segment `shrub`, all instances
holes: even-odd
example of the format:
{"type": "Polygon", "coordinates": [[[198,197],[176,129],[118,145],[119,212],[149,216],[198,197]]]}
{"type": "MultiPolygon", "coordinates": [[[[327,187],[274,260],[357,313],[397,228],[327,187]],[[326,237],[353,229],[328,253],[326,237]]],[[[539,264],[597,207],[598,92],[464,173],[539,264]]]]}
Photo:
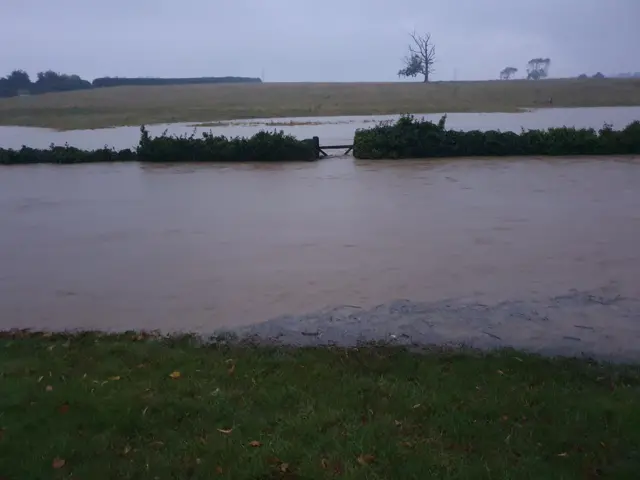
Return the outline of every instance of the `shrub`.
{"type": "Polygon", "coordinates": [[[15,164],[34,164],[38,163],[65,164],[132,161],[153,162],[204,162],[208,161],[225,162],[258,161],[294,161],[313,160],[318,157],[312,142],[307,140],[299,140],[282,132],[260,132],[249,138],[236,137],[228,139],[223,136],[215,136],[211,133],[205,133],[199,138],[194,135],[170,136],[165,133],[153,139],[142,125],[139,143],[136,149],[115,150],[105,147],[101,149],[86,151],[68,145],[62,146],[51,145],[48,149],[35,149],[24,146],[18,150],[0,148],[0,164],[6,165],[15,164]]]}
{"type": "Polygon", "coordinates": [[[20,150],[6,149],[0,149],[0,164],[4,165],[21,164],[36,164],[40,163],[59,164],[93,163],[102,162],[114,162],[131,161],[136,160],[135,153],[130,149],[126,149],[118,151],[107,147],[100,149],[88,151],[79,149],[68,145],[62,146],[56,146],[52,144],[48,149],[36,149],[24,146],[20,150]]]}
{"type": "Polygon", "coordinates": [[[369,129],[357,129],[354,140],[354,157],[362,159],[383,159],[473,156],[561,155],[595,155],[640,154],[640,121],[634,122],[621,131],[614,131],[610,125],[606,125],[599,131],[566,127],[524,131],[520,133],[495,131],[465,131],[447,130],[445,126],[446,115],[437,123],[424,120],[417,120],[413,115],[404,115],[394,123],[383,122],[369,129]]]}
{"type": "Polygon", "coordinates": [[[143,125],[141,129],[140,141],[136,151],[139,161],[156,162],[165,162],[188,161],[194,162],[207,161],[284,161],[311,160],[317,157],[312,143],[299,140],[290,135],[286,135],[282,132],[270,132],[262,131],[249,138],[240,137],[230,138],[223,136],[215,136],[210,132],[204,132],[199,139],[195,134],[178,136],[168,136],[166,132],[152,139],[143,125]]]}

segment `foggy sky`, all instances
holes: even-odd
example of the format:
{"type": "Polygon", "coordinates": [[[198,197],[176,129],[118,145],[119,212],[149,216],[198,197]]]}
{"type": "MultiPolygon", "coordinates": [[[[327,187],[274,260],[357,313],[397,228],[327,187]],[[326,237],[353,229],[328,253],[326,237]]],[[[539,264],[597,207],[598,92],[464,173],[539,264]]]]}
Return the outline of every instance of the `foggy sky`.
{"type": "Polygon", "coordinates": [[[101,76],[151,76],[172,77],[236,75],[258,77],[264,72],[266,81],[395,81],[405,52],[410,31],[431,32],[437,51],[435,80],[496,78],[504,66],[516,66],[523,75],[528,59],[535,57],[551,57],[550,76],[574,76],[584,72],[591,74],[601,71],[606,74],[640,70],[640,27],[640,0],[371,0],[0,0],[0,77],[15,69],[24,69],[34,77],[37,71],[50,69],[64,73],[76,73],[89,80],[101,76]]]}

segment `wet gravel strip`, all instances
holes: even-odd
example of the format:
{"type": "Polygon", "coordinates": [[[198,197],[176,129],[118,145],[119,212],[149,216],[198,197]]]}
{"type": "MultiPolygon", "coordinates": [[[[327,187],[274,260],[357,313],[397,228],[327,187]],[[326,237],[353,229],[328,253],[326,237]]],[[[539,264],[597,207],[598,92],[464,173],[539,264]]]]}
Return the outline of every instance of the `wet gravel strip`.
{"type": "Polygon", "coordinates": [[[490,305],[459,300],[444,300],[436,302],[420,302],[403,299],[389,302],[367,309],[354,305],[342,305],[303,315],[286,315],[258,324],[226,332],[261,343],[295,346],[356,346],[363,343],[380,342],[406,346],[421,347],[435,346],[466,347],[484,350],[509,347],[539,354],[586,357],[613,361],[640,362],[640,299],[623,297],[610,289],[605,288],[597,291],[572,291],[566,294],[542,300],[511,300],[490,305]]]}

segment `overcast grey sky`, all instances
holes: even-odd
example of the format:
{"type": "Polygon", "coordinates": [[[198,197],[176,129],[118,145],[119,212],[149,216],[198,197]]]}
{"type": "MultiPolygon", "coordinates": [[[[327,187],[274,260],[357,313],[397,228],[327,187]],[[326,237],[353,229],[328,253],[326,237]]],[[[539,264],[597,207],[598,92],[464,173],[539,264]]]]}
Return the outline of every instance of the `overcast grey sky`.
{"type": "Polygon", "coordinates": [[[640,71],[640,27],[640,0],[299,0],[0,0],[0,77],[19,67],[34,76],[37,71],[49,69],[66,73],[76,73],[89,79],[100,76],[218,76],[227,75],[260,76],[264,68],[266,81],[395,81],[405,53],[409,31],[430,32],[436,44],[438,59],[433,80],[496,78],[503,66],[515,66],[524,72],[528,59],[539,56],[552,58],[550,76],[573,76],[580,73],[640,71]]]}

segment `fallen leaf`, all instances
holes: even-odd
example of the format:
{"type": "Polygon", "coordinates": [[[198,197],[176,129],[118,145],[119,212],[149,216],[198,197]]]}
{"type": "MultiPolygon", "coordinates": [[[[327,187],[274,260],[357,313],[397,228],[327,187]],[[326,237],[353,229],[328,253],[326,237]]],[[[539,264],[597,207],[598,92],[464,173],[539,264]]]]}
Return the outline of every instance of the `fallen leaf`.
{"type": "Polygon", "coordinates": [[[500,375],[504,375],[504,372],[501,370],[497,370],[497,373],[500,375]]]}
{"type": "Polygon", "coordinates": [[[42,376],[40,376],[37,381],[37,383],[40,383],[42,381],[44,377],[42,376]]]}
{"type": "Polygon", "coordinates": [[[411,408],[416,409],[418,408],[422,405],[420,404],[416,404],[411,408]]]}
{"type": "Polygon", "coordinates": [[[235,364],[236,363],[232,364],[230,368],[228,370],[228,374],[231,375],[235,372],[235,364]]]}
{"type": "Polygon", "coordinates": [[[47,385],[45,388],[46,391],[49,392],[53,391],[53,387],[51,385],[47,385]]]}
{"type": "Polygon", "coordinates": [[[67,462],[63,459],[57,457],[53,459],[52,466],[55,469],[59,469],[63,467],[66,463],[67,462]]]}
{"type": "Polygon", "coordinates": [[[367,465],[371,463],[375,460],[374,456],[370,454],[362,454],[364,455],[360,455],[357,459],[358,463],[362,465],[367,465]]]}
{"type": "Polygon", "coordinates": [[[232,433],[233,429],[232,428],[230,429],[217,429],[220,433],[224,434],[228,434],[232,433]]]}
{"type": "Polygon", "coordinates": [[[248,443],[252,447],[258,447],[262,446],[262,443],[258,441],[255,440],[248,443]]]}
{"type": "Polygon", "coordinates": [[[218,466],[217,466],[215,470],[218,475],[222,475],[223,474],[223,470],[222,467],[218,466]]]}
{"type": "Polygon", "coordinates": [[[568,455],[568,453],[564,452],[557,455],[559,457],[567,457],[568,455]]]}
{"type": "Polygon", "coordinates": [[[68,412],[69,408],[69,404],[66,403],[62,405],[58,408],[59,413],[64,414],[65,414],[68,412]]]}
{"type": "Polygon", "coordinates": [[[394,423],[396,427],[400,427],[402,426],[402,422],[397,420],[394,420],[394,423]]]}
{"type": "Polygon", "coordinates": [[[113,377],[109,377],[108,380],[112,381],[116,381],[120,380],[120,376],[111,376],[113,377]]]}
{"type": "Polygon", "coordinates": [[[200,465],[202,462],[203,461],[199,458],[196,458],[195,460],[196,464],[200,465]]]}
{"type": "Polygon", "coordinates": [[[173,379],[177,379],[181,377],[181,373],[178,371],[174,371],[168,376],[173,379]]]}
{"type": "Polygon", "coordinates": [[[510,418],[506,415],[503,415],[501,418],[502,421],[506,421],[510,418]]]}
{"type": "Polygon", "coordinates": [[[123,454],[126,455],[131,451],[131,447],[128,445],[126,445],[123,451],[123,454]]]}
{"type": "Polygon", "coordinates": [[[323,458],[321,460],[321,465],[322,469],[328,469],[329,465],[327,459],[323,458]]]}
{"type": "Polygon", "coordinates": [[[287,463],[282,463],[279,468],[281,472],[286,473],[289,469],[289,464],[287,463]]]}

